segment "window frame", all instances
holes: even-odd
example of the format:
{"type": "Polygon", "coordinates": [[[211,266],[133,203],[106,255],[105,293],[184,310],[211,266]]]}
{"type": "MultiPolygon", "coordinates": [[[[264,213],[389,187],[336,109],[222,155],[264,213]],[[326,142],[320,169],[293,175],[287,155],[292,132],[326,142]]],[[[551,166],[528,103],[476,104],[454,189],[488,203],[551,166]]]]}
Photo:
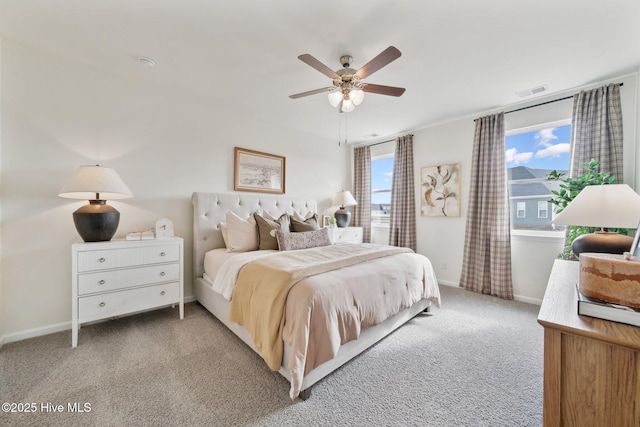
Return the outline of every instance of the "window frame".
{"type": "MultiPolygon", "coordinates": [[[[558,127],[568,125],[574,126],[570,118],[563,119],[527,126],[510,129],[505,131],[505,151],[506,149],[506,139],[508,136],[542,130],[543,129],[558,127]]],[[[565,233],[564,229],[560,230],[537,230],[517,229],[511,228],[510,231],[511,236],[531,238],[539,238],[544,240],[553,239],[564,239],[565,233]]],[[[553,218],[553,207],[551,210],[551,218],[553,218]]],[[[511,197],[508,196],[508,200],[511,201],[511,197]]],[[[510,185],[509,180],[506,185],[510,185]]]]}
{"type": "Polygon", "coordinates": [[[540,219],[545,219],[549,218],[548,214],[549,208],[549,202],[545,201],[538,201],[537,212],[539,220],[540,219]],[[540,209],[541,204],[544,204],[544,209],[540,209]],[[544,211],[544,216],[540,216],[542,211],[544,211]]]}
{"type": "MultiPolygon", "coordinates": [[[[374,155],[371,155],[371,163],[376,160],[379,160],[387,158],[395,158],[394,146],[391,147],[391,152],[382,153],[374,155]]],[[[389,228],[389,222],[384,223],[374,222],[372,217],[371,226],[372,227],[389,228]]],[[[387,190],[380,190],[374,191],[372,187],[370,192],[372,201],[373,199],[373,195],[377,193],[387,193],[391,194],[392,186],[387,190]]],[[[373,205],[373,200],[372,202],[373,205]]]]}

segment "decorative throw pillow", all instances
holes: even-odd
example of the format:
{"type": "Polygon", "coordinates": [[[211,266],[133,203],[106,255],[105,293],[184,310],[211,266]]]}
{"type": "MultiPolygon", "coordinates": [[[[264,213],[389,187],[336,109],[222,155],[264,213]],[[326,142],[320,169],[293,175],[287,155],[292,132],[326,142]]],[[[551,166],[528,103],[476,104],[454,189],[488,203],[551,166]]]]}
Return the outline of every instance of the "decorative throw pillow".
{"type": "Polygon", "coordinates": [[[276,220],[269,219],[256,213],[255,212],[254,217],[258,227],[259,242],[258,249],[262,250],[267,249],[278,249],[278,243],[273,230],[280,230],[284,232],[289,232],[290,228],[290,218],[288,214],[283,214],[276,220]]]}
{"type": "Polygon", "coordinates": [[[280,251],[295,250],[331,245],[328,229],[324,228],[318,230],[303,232],[298,232],[286,233],[279,230],[275,232],[279,248],[280,251]]]}
{"type": "Polygon", "coordinates": [[[256,224],[253,215],[246,219],[241,218],[236,214],[229,210],[226,211],[226,231],[227,236],[226,243],[228,252],[243,252],[252,251],[258,249],[258,236],[256,224]]]}
{"type": "Polygon", "coordinates": [[[318,223],[317,214],[312,214],[314,215],[309,218],[302,221],[296,220],[295,218],[291,218],[291,230],[294,232],[302,232],[318,230],[321,228],[318,223]]]}

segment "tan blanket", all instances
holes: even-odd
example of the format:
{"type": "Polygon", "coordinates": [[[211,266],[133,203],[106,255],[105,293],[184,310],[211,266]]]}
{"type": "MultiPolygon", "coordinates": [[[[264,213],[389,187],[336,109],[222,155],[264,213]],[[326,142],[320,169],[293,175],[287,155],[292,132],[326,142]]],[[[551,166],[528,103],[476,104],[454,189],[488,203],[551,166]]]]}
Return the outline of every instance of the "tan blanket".
{"type": "Polygon", "coordinates": [[[252,262],[244,266],[240,271],[231,302],[230,315],[229,320],[244,326],[252,337],[255,347],[259,350],[271,370],[279,370],[282,363],[283,348],[282,333],[285,321],[285,304],[290,288],[296,283],[308,277],[351,266],[371,260],[396,254],[413,252],[409,249],[373,244],[339,245],[315,248],[305,250],[281,252],[252,262]]]}

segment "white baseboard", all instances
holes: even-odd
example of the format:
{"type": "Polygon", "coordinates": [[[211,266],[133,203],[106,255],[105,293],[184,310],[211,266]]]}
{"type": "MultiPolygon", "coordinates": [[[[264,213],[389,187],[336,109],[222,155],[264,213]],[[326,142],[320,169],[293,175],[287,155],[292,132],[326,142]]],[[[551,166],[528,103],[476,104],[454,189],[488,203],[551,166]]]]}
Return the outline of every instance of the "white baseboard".
{"type": "Polygon", "coordinates": [[[443,280],[438,279],[438,284],[448,286],[455,287],[459,287],[459,283],[443,280]]]}
{"type": "MultiPolygon", "coordinates": [[[[71,329],[71,321],[61,323],[27,330],[6,335],[0,337],[0,348],[7,343],[15,342],[50,334],[60,332],[71,329]]],[[[184,303],[194,302],[196,300],[194,295],[184,297],[184,303]]]]}
{"type": "MultiPolygon", "coordinates": [[[[541,300],[534,298],[518,295],[514,295],[514,300],[540,306],[542,304],[542,300],[541,300]]],[[[443,280],[438,280],[438,284],[453,287],[460,288],[459,283],[443,280]]]]}
{"type": "Polygon", "coordinates": [[[24,331],[10,334],[3,336],[0,340],[1,344],[9,343],[23,340],[40,336],[59,332],[71,329],[71,321],[52,325],[31,329],[24,331]]]}

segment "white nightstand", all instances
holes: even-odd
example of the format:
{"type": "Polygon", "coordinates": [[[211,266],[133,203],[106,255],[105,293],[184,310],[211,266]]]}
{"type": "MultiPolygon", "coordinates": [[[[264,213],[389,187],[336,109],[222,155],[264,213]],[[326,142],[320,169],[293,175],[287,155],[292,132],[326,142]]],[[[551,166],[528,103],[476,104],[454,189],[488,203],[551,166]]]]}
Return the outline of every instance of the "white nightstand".
{"type": "Polygon", "coordinates": [[[178,237],[166,239],[136,241],[114,240],[106,242],[78,243],[72,245],[72,347],[77,347],[79,326],[84,323],[179,303],[180,320],[184,318],[183,261],[183,239],[178,237]]]}
{"type": "Polygon", "coordinates": [[[350,243],[363,243],[363,227],[345,227],[343,228],[329,228],[329,238],[333,244],[350,243]]]}

